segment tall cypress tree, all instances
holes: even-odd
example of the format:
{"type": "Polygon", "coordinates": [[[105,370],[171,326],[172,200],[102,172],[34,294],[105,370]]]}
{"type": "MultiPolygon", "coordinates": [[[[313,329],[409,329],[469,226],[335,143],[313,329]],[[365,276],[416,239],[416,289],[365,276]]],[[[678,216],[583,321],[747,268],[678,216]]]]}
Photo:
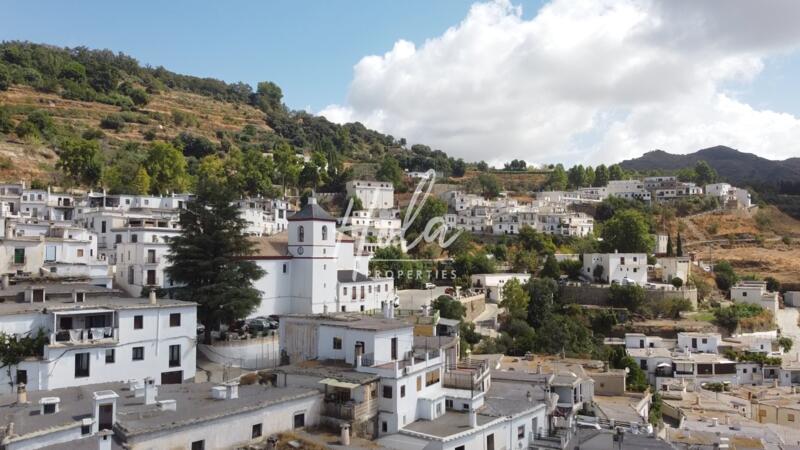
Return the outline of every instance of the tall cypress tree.
{"type": "Polygon", "coordinates": [[[167,257],[170,265],[166,270],[169,277],[182,287],[175,290],[178,299],[196,302],[198,306],[198,321],[206,327],[205,341],[210,344],[211,330],[222,324],[246,317],[261,303],[261,293],[253,287],[253,281],[263,276],[265,272],[253,262],[241,258],[254,253],[254,244],[242,233],[246,225],[233,203],[236,197],[232,189],[200,180],[197,197],[188,203],[180,215],[181,235],[170,240],[170,252],[167,257]]]}
{"type": "Polygon", "coordinates": [[[674,256],[673,244],[671,239],[671,235],[668,235],[667,243],[666,256],[670,257],[674,256]]]}
{"type": "Polygon", "coordinates": [[[682,257],[683,255],[682,240],[680,232],[677,235],[677,251],[676,249],[677,256],[682,257]]]}

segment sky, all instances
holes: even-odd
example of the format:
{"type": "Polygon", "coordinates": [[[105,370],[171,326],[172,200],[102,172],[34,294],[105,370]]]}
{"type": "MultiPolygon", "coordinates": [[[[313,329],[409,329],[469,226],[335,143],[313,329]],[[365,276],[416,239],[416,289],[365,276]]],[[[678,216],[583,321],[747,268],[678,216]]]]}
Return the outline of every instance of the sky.
{"type": "Polygon", "coordinates": [[[726,145],[772,159],[800,156],[800,101],[796,80],[800,79],[800,3],[795,0],[535,0],[370,0],[285,0],[249,2],[149,2],[51,1],[29,2],[0,0],[0,40],[26,40],[63,46],[84,46],[122,51],[151,66],[162,65],[175,72],[250,83],[269,79],[282,87],[287,106],[320,114],[335,122],[357,121],[413,143],[423,143],[469,161],[485,160],[493,165],[520,158],[532,164],[617,162],[657,148],[674,153],[686,153],[714,145],[726,145]]]}

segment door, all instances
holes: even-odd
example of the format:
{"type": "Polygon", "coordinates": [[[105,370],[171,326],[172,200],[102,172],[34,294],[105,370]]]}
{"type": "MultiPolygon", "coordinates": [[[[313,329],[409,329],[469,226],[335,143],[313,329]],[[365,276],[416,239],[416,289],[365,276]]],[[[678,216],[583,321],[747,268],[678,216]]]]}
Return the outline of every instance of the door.
{"type": "Polygon", "coordinates": [[[147,273],[147,285],[156,285],[156,271],[154,270],[148,270],[147,273]]]}
{"type": "Polygon", "coordinates": [[[695,349],[697,348],[697,338],[692,338],[692,348],[695,349]]]}
{"type": "Polygon", "coordinates": [[[183,371],[172,371],[168,372],[161,372],[161,384],[181,384],[183,380],[183,371]]]}
{"type": "Polygon", "coordinates": [[[99,430],[112,430],[113,426],[113,404],[104,404],[99,406],[99,430]]]}
{"type": "Polygon", "coordinates": [[[391,339],[391,360],[397,360],[398,354],[398,349],[397,344],[398,346],[398,341],[396,337],[395,337],[391,339]]]}

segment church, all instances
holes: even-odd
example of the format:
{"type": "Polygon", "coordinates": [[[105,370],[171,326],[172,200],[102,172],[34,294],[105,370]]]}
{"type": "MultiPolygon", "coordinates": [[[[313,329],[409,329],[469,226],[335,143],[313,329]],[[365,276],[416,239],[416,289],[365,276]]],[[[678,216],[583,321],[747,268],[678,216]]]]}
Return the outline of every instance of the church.
{"type": "Polygon", "coordinates": [[[337,231],[335,218],[317,204],[313,196],[303,208],[288,218],[288,225],[285,231],[273,235],[252,238],[256,244],[255,253],[246,258],[253,261],[265,271],[265,275],[253,284],[262,294],[261,304],[251,316],[262,316],[288,314],[315,314],[339,312],[366,312],[380,309],[383,302],[395,302],[396,295],[392,278],[374,278],[369,276],[369,264],[370,256],[356,251],[354,238],[337,231]]]}

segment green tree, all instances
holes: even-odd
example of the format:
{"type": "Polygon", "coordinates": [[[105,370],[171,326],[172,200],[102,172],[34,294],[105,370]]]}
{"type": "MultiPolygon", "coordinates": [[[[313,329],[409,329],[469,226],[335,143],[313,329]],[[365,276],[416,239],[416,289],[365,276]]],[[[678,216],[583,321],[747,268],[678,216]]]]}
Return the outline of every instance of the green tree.
{"type": "Polygon", "coordinates": [[[489,170],[489,166],[488,165],[485,161],[481,161],[477,163],[476,168],[477,170],[481,172],[485,172],[489,170]]]}
{"type": "Polygon", "coordinates": [[[700,161],[696,162],[695,169],[696,177],[695,181],[698,185],[703,186],[710,183],[714,183],[717,178],[717,174],[715,170],[705,161],[700,161]]]}
{"type": "Polygon", "coordinates": [[[670,257],[674,256],[674,250],[672,240],[670,235],[668,235],[666,253],[666,257],[670,257]]]}
{"type": "Polygon", "coordinates": [[[554,312],[559,308],[560,302],[558,286],[555,280],[548,278],[531,278],[526,285],[529,294],[528,315],[528,322],[537,329],[543,325],[554,312]]]}
{"type": "Polygon", "coordinates": [[[185,192],[189,186],[189,178],[187,172],[187,162],[181,151],[170,144],[162,141],[154,141],[149,147],[146,158],[143,163],[145,169],[151,178],[150,187],[151,194],[165,194],[171,192],[185,192]]]}
{"type": "Polygon", "coordinates": [[[12,79],[10,74],[6,67],[0,64],[0,91],[6,91],[11,87],[12,83],[12,79]]]}
{"type": "Polygon", "coordinates": [[[273,149],[273,159],[275,163],[275,169],[281,178],[281,182],[283,189],[285,195],[286,185],[295,185],[298,181],[300,172],[302,169],[302,159],[298,157],[293,148],[287,143],[281,142],[273,149]]]}
{"type": "Polygon", "coordinates": [[[503,287],[501,306],[506,309],[507,312],[512,319],[518,319],[523,321],[527,318],[529,298],[527,293],[517,278],[511,278],[503,287]]]}
{"type": "Polygon", "coordinates": [[[562,164],[557,164],[553,169],[548,176],[548,179],[546,185],[550,190],[557,191],[562,191],[566,189],[568,185],[568,177],[566,172],[562,164]]]}
{"type": "Polygon", "coordinates": [[[490,173],[481,173],[477,178],[481,193],[482,196],[487,199],[491,199],[495,198],[499,195],[501,190],[501,186],[499,178],[495,175],[490,173]]]}
{"type": "Polygon", "coordinates": [[[385,155],[380,163],[376,173],[376,179],[380,181],[391,182],[396,188],[402,184],[404,173],[397,160],[397,159],[389,155],[385,155]]]}
{"type": "Polygon", "coordinates": [[[91,141],[78,138],[71,138],[63,141],[59,147],[59,160],[56,167],[63,172],[76,183],[92,186],[96,185],[101,179],[103,165],[101,159],[99,142],[95,141],[91,141]]]}
{"type": "Polygon", "coordinates": [[[543,267],[540,273],[540,277],[545,277],[553,279],[559,279],[561,274],[560,266],[554,255],[550,253],[546,259],[543,267]]]}
{"type": "Polygon", "coordinates": [[[609,166],[609,181],[617,180],[621,180],[625,179],[625,174],[623,169],[617,164],[609,166]]]}
{"type": "Polygon", "coordinates": [[[626,308],[630,311],[636,313],[641,311],[645,303],[646,297],[644,289],[640,286],[634,284],[624,285],[612,284],[610,288],[609,297],[609,304],[613,307],[622,308],[626,308]]]}
{"type": "Polygon", "coordinates": [[[643,214],[635,210],[625,210],[614,214],[614,217],[607,221],[602,228],[601,234],[605,251],[610,252],[617,251],[621,253],[649,253],[653,247],[653,239],[651,235],[648,223],[643,214]]]}
{"type": "Polygon", "coordinates": [[[721,261],[716,263],[713,268],[715,276],[715,280],[718,288],[723,291],[728,291],[739,279],[732,266],[728,261],[721,261]]]}
{"type": "Polygon", "coordinates": [[[597,187],[603,187],[607,186],[610,177],[608,169],[603,163],[595,168],[595,177],[592,186],[597,187]]]}
{"type": "Polygon", "coordinates": [[[466,307],[460,302],[447,295],[441,295],[434,300],[431,305],[433,309],[439,312],[440,317],[460,321],[466,316],[466,307]]]}
{"type": "Polygon", "coordinates": [[[685,256],[683,254],[683,249],[682,238],[680,232],[678,232],[677,237],[677,242],[676,255],[679,257],[685,256]]]}
{"type": "Polygon", "coordinates": [[[273,187],[273,180],[275,176],[275,167],[273,159],[265,157],[261,151],[252,148],[243,151],[243,161],[240,173],[241,185],[245,193],[249,195],[255,196],[259,195],[269,197],[277,195],[277,193],[273,187]]]}
{"type": "Polygon", "coordinates": [[[132,192],[138,195],[146,195],[150,190],[150,177],[144,167],[139,167],[134,178],[131,183],[131,188],[132,192]]]}
{"type": "Polygon", "coordinates": [[[793,345],[793,341],[791,337],[785,336],[781,336],[777,341],[778,345],[782,348],[784,352],[788,352],[792,349],[793,345]]]}
{"type": "Polygon", "coordinates": [[[254,252],[254,242],[243,234],[246,223],[233,203],[237,194],[222,184],[216,189],[200,191],[194,199],[186,204],[180,215],[181,234],[170,240],[170,252],[167,257],[170,266],[166,270],[168,276],[180,286],[176,291],[177,298],[198,303],[198,321],[206,327],[205,341],[210,344],[211,330],[222,324],[246,317],[261,303],[261,293],[253,287],[253,282],[266,273],[252,261],[242,258],[254,252]]]}
{"type": "Polygon", "coordinates": [[[766,289],[772,292],[779,292],[781,288],[781,283],[775,278],[771,276],[769,276],[764,278],[765,283],[766,281],[766,289]]]}
{"type": "Polygon", "coordinates": [[[590,331],[585,325],[571,317],[560,314],[554,314],[547,319],[540,328],[536,328],[536,351],[549,354],[556,354],[563,351],[566,355],[585,356],[589,356],[594,351],[595,345],[590,331]]]}
{"type": "Polygon", "coordinates": [[[523,225],[520,229],[517,238],[518,242],[524,249],[534,251],[540,255],[555,253],[556,248],[550,236],[539,232],[533,228],[527,225],[523,225]]]}

